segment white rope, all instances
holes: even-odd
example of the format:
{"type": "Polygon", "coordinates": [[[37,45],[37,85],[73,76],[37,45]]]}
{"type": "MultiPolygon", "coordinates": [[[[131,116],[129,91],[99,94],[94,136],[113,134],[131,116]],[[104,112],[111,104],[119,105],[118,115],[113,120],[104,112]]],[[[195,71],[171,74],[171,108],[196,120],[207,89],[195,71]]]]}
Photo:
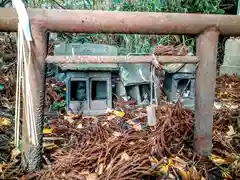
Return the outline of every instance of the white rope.
{"type": "Polygon", "coordinates": [[[23,51],[25,59],[24,58],[25,63],[24,61],[25,70],[24,68],[25,75],[24,79],[26,83],[26,87],[25,91],[27,99],[27,106],[26,108],[28,112],[27,111],[28,121],[28,125],[29,129],[28,130],[30,135],[29,138],[31,143],[31,140],[33,145],[38,145],[37,137],[36,132],[36,123],[33,111],[33,102],[31,89],[30,84],[30,73],[29,73],[31,66],[31,47],[28,41],[28,49],[29,55],[28,53],[28,58],[27,60],[26,50],[24,44],[23,45],[23,51]]]}
{"type": "MultiPolygon", "coordinates": [[[[20,43],[21,43],[19,38],[18,39],[17,45],[18,47],[17,69],[17,73],[16,88],[16,95],[15,112],[15,139],[14,141],[16,146],[19,147],[19,140],[20,120],[20,110],[21,106],[20,101],[20,95],[21,79],[21,74],[22,76],[21,67],[21,60],[22,60],[20,47],[20,43]]],[[[18,37],[21,37],[20,36],[20,30],[18,30],[18,37]]],[[[18,25],[18,29],[20,29],[20,25],[18,25]]]]}
{"type": "Polygon", "coordinates": [[[20,135],[19,131],[20,127],[20,115],[21,103],[20,105],[21,94],[20,90],[22,85],[23,106],[24,112],[24,119],[22,120],[26,121],[28,134],[29,143],[33,145],[38,145],[38,142],[36,130],[36,122],[33,109],[33,98],[31,89],[30,84],[30,70],[32,62],[31,57],[31,49],[30,42],[27,41],[27,47],[26,49],[24,42],[25,44],[24,33],[19,23],[18,32],[18,56],[17,77],[16,93],[15,118],[15,143],[18,148],[19,144],[19,139],[20,135]],[[28,59],[27,57],[28,54],[28,59]]]}

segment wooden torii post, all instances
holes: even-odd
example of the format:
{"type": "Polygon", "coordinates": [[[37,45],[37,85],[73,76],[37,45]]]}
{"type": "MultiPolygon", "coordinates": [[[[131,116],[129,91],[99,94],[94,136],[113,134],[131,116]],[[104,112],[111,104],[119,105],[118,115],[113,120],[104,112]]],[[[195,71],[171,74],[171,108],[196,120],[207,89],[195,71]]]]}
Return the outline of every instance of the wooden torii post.
{"type": "MultiPolygon", "coordinates": [[[[76,10],[60,10],[38,9],[28,9],[33,39],[33,54],[35,58],[35,62],[32,67],[32,80],[31,85],[33,93],[34,103],[34,112],[37,124],[38,139],[41,145],[37,147],[25,147],[26,157],[28,165],[28,170],[31,171],[41,168],[42,139],[44,99],[45,69],[46,60],[52,62],[91,63],[116,63],[116,61],[123,63],[127,63],[152,62],[152,58],[138,57],[127,60],[121,57],[99,60],[99,58],[93,57],[84,58],[80,57],[61,57],[59,61],[54,57],[47,57],[48,32],[92,33],[118,33],[157,34],[161,35],[168,34],[198,35],[197,40],[197,57],[162,57],[156,58],[162,62],[166,62],[170,63],[187,61],[191,63],[199,61],[196,79],[196,96],[195,129],[194,133],[195,137],[195,151],[203,155],[209,155],[212,148],[213,105],[215,92],[216,66],[217,58],[217,48],[219,35],[240,36],[240,17],[232,15],[183,14],[175,13],[125,12],[90,11],[76,10]]],[[[0,8],[0,31],[17,31],[18,18],[14,9],[8,8],[0,8]]]]}

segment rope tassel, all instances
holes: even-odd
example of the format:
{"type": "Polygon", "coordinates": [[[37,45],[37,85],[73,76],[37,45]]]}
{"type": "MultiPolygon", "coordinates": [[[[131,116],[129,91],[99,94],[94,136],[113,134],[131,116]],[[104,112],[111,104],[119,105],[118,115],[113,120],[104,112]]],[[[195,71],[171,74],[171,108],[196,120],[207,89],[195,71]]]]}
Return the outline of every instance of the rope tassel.
{"type": "Polygon", "coordinates": [[[21,25],[19,22],[18,33],[18,58],[17,73],[16,94],[15,116],[15,144],[18,148],[19,146],[20,132],[20,121],[21,97],[21,93],[22,91],[23,105],[22,104],[24,110],[23,113],[24,121],[26,121],[28,133],[28,139],[29,143],[35,146],[39,145],[38,144],[38,140],[36,132],[36,122],[33,109],[34,109],[34,107],[31,89],[30,84],[30,70],[32,62],[31,55],[31,47],[30,42],[25,40],[24,35],[23,28],[22,30],[21,25]]]}

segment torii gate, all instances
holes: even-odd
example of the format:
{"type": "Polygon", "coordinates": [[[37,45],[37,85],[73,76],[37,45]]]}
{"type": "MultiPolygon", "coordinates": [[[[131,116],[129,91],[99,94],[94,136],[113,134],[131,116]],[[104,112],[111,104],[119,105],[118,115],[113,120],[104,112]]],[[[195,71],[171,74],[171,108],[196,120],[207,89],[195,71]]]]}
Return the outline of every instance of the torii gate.
{"type": "MultiPolygon", "coordinates": [[[[86,58],[78,57],[47,57],[48,31],[55,32],[86,33],[116,33],[159,34],[159,35],[170,34],[198,35],[197,40],[197,57],[158,57],[157,60],[166,63],[177,63],[181,62],[190,63],[199,63],[196,78],[196,94],[195,131],[194,129],[195,139],[194,145],[195,151],[203,155],[209,155],[212,148],[213,105],[215,93],[216,65],[217,61],[217,48],[219,35],[235,36],[240,35],[240,17],[233,15],[217,15],[195,14],[164,13],[136,12],[114,12],[100,11],[66,10],[28,9],[33,39],[33,53],[35,61],[31,71],[33,75],[31,84],[34,102],[34,113],[37,123],[37,130],[40,146],[36,147],[26,147],[28,167],[30,171],[35,170],[41,167],[42,137],[43,122],[45,71],[45,67],[46,61],[59,63],[63,62],[80,63],[114,63],[118,62],[125,63],[152,63],[153,57],[131,57],[128,59],[121,57],[116,57],[100,58],[90,56],[86,58]]],[[[14,9],[10,8],[0,8],[0,31],[9,31],[13,32],[17,31],[18,17],[14,9]]]]}

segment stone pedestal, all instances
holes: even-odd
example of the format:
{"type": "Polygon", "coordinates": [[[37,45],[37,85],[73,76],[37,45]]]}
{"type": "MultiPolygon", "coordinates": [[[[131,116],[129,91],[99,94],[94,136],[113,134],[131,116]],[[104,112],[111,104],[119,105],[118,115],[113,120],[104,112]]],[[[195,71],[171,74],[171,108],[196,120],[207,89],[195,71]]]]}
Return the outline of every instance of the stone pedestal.
{"type": "Polygon", "coordinates": [[[231,38],[227,40],[225,46],[225,52],[223,65],[220,68],[220,75],[226,74],[228,75],[237,74],[239,77],[240,73],[240,39],[235,38],[231,38]]]}

